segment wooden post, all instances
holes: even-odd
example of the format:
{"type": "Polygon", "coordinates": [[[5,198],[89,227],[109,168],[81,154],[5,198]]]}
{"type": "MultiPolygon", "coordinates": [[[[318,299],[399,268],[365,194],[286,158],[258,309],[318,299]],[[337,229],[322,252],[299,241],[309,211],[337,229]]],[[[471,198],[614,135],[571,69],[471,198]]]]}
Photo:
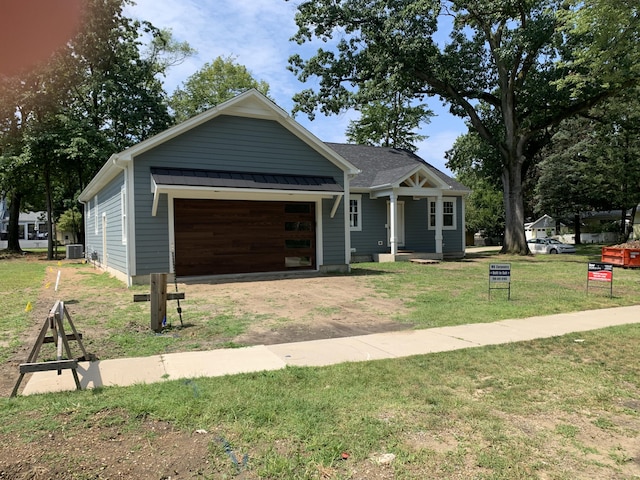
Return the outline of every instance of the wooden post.
{"type": "Polygon", "coordinates": [[[163,326],[163,322],[166,317],[167,285],[167,273],[152,273],[150,281],[151,320],[151,329],[157,332],[160,332],[163,326]]]}

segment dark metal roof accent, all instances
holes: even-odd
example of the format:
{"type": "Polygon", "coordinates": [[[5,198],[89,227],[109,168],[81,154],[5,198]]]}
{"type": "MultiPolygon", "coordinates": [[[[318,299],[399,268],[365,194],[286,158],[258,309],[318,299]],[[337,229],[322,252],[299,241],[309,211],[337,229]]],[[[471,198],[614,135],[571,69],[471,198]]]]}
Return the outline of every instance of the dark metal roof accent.
{"type": "Polygon", "coordinates": [[[239,172],[174,168],[165,168],[151,167],[151,173],[157,185],[214,187],[223,188],[266,189],[281,190],[311,191],[334,192],[343,192],[343,187],[337,183],[333,177],[325,176],[298,175],[271,173],[245,172],[239,172]]]}
{"type": "Polygon", "coordinates": [[[392,148],[350,144],[325,143],[344,158],[362,171],[350,183],[350,187],[363,188],[372,188],[395,183],[403,181],[417,166],[424,167],[452,189],[463,191],[469,189],[408,150],[392,148]]]}

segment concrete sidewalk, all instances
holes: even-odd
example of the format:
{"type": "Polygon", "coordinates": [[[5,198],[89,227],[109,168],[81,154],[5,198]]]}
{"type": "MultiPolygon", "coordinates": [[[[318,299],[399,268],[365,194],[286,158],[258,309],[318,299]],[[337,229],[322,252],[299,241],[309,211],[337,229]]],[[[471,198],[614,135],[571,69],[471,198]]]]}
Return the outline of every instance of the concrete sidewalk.
{"type": "MultiPolygon", "coordinates": [[[[640,322],[640,305],[501,321],[497,322],[394,332],[292,343],[219,350],[165,354],[148,357],[105,360],[93,362],[80,362],[78,372],[83,389],[104,386],[125,386],[141,383],[149,383],[186,378],[219,376],[249,372],[284,369],[287,365],[304,366],[322,366],[340,363],[395,358],[474,347],[544,338],[620,325],[640,322]]],[[[60,376],[54,371],[32,373],[21,395],[70,390],[76,389],[71,370],[64,370],[60,376]]]]}

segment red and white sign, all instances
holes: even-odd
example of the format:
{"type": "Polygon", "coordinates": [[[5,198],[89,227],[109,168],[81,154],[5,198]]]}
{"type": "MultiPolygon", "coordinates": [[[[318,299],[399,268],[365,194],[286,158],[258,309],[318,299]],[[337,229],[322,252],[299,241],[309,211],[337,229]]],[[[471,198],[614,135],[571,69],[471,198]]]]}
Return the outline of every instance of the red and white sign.
{"type": "Polygon", "coordinates": [[[597,281],[612,282],[613,276],[613,266],[609,264],[595,263],[588,263],[588,281],[597,281]]]}

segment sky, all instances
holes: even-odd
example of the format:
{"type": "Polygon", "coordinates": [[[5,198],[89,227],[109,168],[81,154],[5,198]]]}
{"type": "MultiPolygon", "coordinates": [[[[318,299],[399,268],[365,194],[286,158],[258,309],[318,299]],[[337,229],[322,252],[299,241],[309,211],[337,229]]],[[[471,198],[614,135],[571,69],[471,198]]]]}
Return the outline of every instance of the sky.
{"type": "MultiPolygon", "coordinates": [[[[164,80],[165,89],[170,95],[190,76],[217,57],[232,57],[237,64],[244,65],[255,79],[266,81],[270,87],[270,95],[280,107],[290,113],[294,107],[293,94],[314,85],[300,82],[287,68],[289,56],[298,52],[303,58],[309,58],[316,49],[326,45],[319,41],[301,46],[289,40],[297,31],[294,19],[297,1],[271,0],[135,0],[136,5],[126,7],[125,14],[130,17],[150,21],[155,27],[171,29],[174,39],[181,42],[186,41],[198,52],[179,65],[172,67],[164,80]]],[[[462,119],[452,116],[437,98],[428,99],[428,107],[437,114],[420,131],[427,139],[419,143],[417,154],[437,168],[451,175],[445,164],[444,154],[453,144],[456,138],[467,130],[462,119]]],[[[358,119],[358,114],[352,110],[339,115],[325,116],[319,112],[312,122],[303,114],[296,115],[294,119],[321,140],[326,142],[347,143],[345,132],[350,120],[358,119]]]]}

